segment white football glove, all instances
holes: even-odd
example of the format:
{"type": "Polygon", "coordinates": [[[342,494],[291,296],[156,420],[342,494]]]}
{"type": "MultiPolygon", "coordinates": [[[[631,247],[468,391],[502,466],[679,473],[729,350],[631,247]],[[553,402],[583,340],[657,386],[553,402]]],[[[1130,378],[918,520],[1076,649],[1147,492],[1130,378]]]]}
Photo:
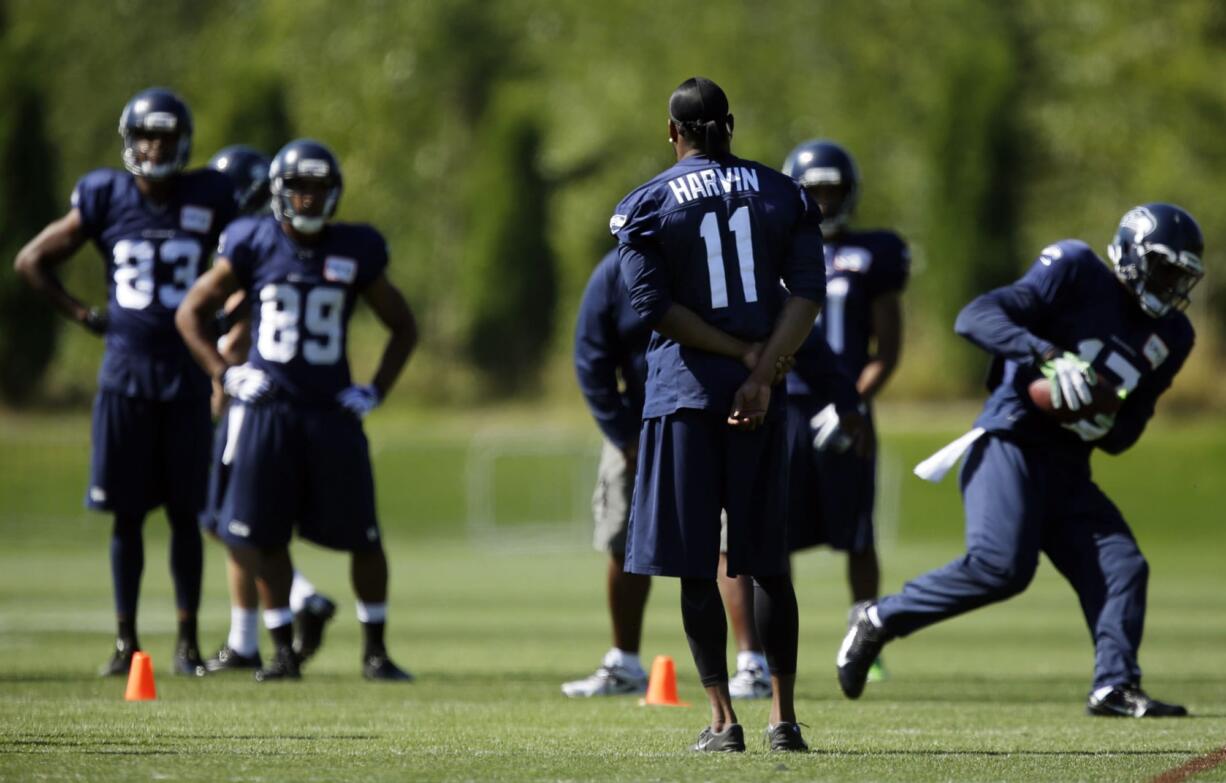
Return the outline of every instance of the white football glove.
{"type": "Polygon", "coordinates": [[[245,404],[253,404],[267,397],[272,392],[272,383],[266,372],[246,363],[228,368],[223,375],[223,388],[227,395],[245,404]]]}
{"type": "Polygon", "coordinates": [[[380,394],[373,385],[353,385],[340,392],[337,396],[338,404],[361,419],[381,403],[380,394]]]}
{"type": "Polygon", "coordinates": [[[1096,375],[1090,364],[1070,351],[1043,364],[1040,371],[1051,381],[1051,402],[1054,409],[1066,408],[1072,411],[1078,410],[1084,405],[1089,405],[1093,400],[1092,385],[1096,384],[1096,375]]]}
{"type": "Polygon", "coordinates": [[[1063,425],[1075,433],[1085,442],[1093,442],[1107,435],[1115,424],[1115,415],[1099,413],[1092,420],[1085,419],[1063,425]]]}
{"type": "Polygon", "coordinates": [[[810,420],[810,425],[814,434],[813,447],[820,452],[832,451],[838,453],[845,452],[852,444],[851,437],[841,429],[839,416],[832,402],[824,408],[810,420]]]}

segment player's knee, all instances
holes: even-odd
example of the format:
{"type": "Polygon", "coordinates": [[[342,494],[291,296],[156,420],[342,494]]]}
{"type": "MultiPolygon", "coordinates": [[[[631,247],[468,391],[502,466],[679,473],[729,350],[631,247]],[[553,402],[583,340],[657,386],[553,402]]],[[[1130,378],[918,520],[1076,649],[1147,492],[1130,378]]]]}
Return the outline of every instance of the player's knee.
{"type": "Polygon", "coordinates": [[[972,557],[972,562],[980,574],[993,600],[1003,600],[1021,593],[1029,586],[1037,569],[1037,561],[1000,563],[972,557]]]}

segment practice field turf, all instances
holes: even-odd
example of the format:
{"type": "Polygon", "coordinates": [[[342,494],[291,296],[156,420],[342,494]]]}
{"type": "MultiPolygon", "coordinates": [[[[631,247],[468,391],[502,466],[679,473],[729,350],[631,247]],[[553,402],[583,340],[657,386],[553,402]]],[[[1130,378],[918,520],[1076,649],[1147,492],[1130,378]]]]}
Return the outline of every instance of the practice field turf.
{"type": "MultiPolygon", "coordinates": [[[[802,616],[798,708],[814,752],[804,757],[767,755],[761,740],[766,704],[739,703],[751,748],[741,756],[709,758],[684,751],[708,717],[681,629],[675,581],[656,580],[645,631],[644,656],[673,655],[686,708],[641,708],[631,699],[572,701],[560,696],[560,682],[589,673],[608,645],[601,556],[584,548],[588,524],[581,514],[596,442],[579,416],[541,435],[522,420],[429,422],[405,414],[379,412],[370,424],[393,575],[389,647],[420,680],[408,686],[366,684],[358,675],[358,631],[343,558],[317,549],[297,547],[298,564],[343,607],[301,683],[258,685],[241,675],[187,680],[168,675],[173,629],[164,521],[149,519],[141,636],[157,670],[158,702],[125,704],[122,682],[92,676],[109,651],[112,629],[105,519],[81,512],[87,421],[78,415],[0,420],[0,780],[378,781],[383,780],[1148,780],[1226,746],[1226,579],[1220,523],[1226,504],[1226,419],[1163,422],[1129,455],[1097,461],[1098,479],[1129,517],[1152,568],[1143,662],[1152,694],[1187,704],[1195,717],[1157,722],[1092,719],[1081,714],[1092,664],[1090,642],[1071,591],[1046,561],[1026,595],[944,624],[886,648],[891,681],[870,686],[858,703],[841,698],[832,665],[847,608],[842,559],[817,551],[795,559],[802,616]]],[[[885,589],[960,553],[961,512],[952,478],[934,488],[904,473],[914,461],[958,433],[964,415],[941,418],[900,409],[882,412],[887,425],[924,421],[926,428],[887,432],[883,441],[894,478],[887,479],[885,589]]],[[[209,650],[223,639],[228,618],[221,550],[206,545],[206,591],[200,637],[209,650]]],[[[1198,772],[1194,780],[1226,780],[1224,765],[1198,772]]]]}

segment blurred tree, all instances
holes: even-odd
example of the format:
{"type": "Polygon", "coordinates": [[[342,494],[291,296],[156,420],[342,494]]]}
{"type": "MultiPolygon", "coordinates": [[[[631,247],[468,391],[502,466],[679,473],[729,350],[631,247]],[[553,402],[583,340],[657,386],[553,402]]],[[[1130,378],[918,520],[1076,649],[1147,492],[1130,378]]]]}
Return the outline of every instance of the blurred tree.
{"type": "Polygon", "coordinates": [[[60,203],[55,194],[57,161],[44,124],[45,110],[41,91],[35,82],[24,77],[19,59],[7,48],[0,52],[0,104],[7,108],[0,118],[0,166],[5,175],[0,180],[0,395],[9,403],[22,403],[33,396],[54,356],[60,323],[55,311],[19,281],[11,262],[22,245],[58,215],[60,203]]]}
{"type": "Polygon", "coordinates": [[[546,351],[552,334],[557,295],[556,262],[549,240],[549,187],[540,167],[541,133],[531,106],[514,99],[496,103],[478,126],[466,189],[469,210],[460,275],[461,318],[465,326],[464,351],[484,379],[488,393],[501,397],[528,389],[547,358],[546,351]]]}

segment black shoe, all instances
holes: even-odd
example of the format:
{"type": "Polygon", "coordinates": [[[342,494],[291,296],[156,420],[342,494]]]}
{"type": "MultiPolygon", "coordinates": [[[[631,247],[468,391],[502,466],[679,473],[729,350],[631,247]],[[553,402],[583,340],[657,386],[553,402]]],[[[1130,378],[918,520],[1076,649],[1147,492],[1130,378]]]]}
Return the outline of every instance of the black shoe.
{"type": "Polygon", "coordinates": [[[303,609],[295,615],[295,634],[293,648],[303,662],[315,654],[322,644],[326,623],[332,619],[336,610],[336,604],[325,596],[317,593],[306,599],[303,609]]]}
{"type": "Polygon", "coordinates": [[[206,666],[200,655],[198,648],[194,645],[180,641],[176,648],[173,664],[173,674],[180,675],[202,677],[208,673],[206,666]]]}
{"type": "Polygon", "coordinates": [[[856,699],[862,694],[869,671],[887,640],[884,631],[874,625],[868,616],[868,609],[876,604],[872,601],[865,601],[856,604],[852,607],[849,619],[849,628],[836,657],[836,663],[839,683],[844,694],[851,699],[856,699]]]}
{"type": "Polygon", "coordinates": [[[302,679],[297,654],[289,647],[279,647],[276,651],[269,664],[255,672],[254,677],[257,682],[262,682],[288,680],[297,680],[302,679]]]}
{"type": "Polygon", "coordinates": [[[136,645],[124,639],[118,638],[115,641],[115,649],[111,659],[97,671],[100,677],[122,676],[128,676],[133,654],[140,649],[136,645]]]}
{"type": "Polygon", "coordinates": [[[773,725],[768,724],[766,734],[771,751],[796,752],[809,752],[809,747],[802,737],[800,723],[781,722],[773,725]]]}
{"type": "Polygon", "coordinates": [[[700,732],[696,743],[689,749],[696,752],[745,752],[745,745],[742,727],[736,723],[728,725],[723,731],[717,733],[712,731],[710,725],[700,732]]]}
{"type": "Polygon", "coordinates": [[[1093,716],[1120,717],[1183,717],[1189,714],[1183,705],[1170,704],[1150,698],[1139,686],[1127,684],[1113,687],[1109,692],[1098,698],[1093,692],[1089,696],[1086,708],[1087,714],[1093,716]]]}
{"type": "Polygon", "coordinates": [[[415,678],[410,672],[400,669],[384,652],[367,655],[363,662],[363,677],[368,680],[402,682],[412,682],[415,678]]]}
{"type": "Polygon", "coordinates": [[[214,656],[206,661],[204,665],[208,672],[216,672],[258,669],[262,668],[262,661],[258,651],[251,656],[245,656],[238,653],[225,643],[214,656]]]}

